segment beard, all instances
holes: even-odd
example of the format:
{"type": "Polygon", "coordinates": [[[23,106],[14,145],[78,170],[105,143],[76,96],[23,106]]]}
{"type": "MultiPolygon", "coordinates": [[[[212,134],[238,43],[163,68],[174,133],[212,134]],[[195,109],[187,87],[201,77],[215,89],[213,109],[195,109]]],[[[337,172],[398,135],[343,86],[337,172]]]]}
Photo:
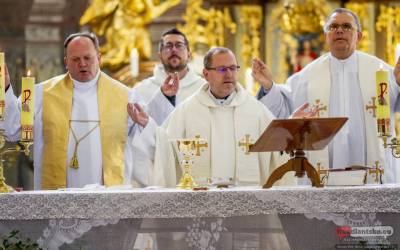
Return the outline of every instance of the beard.
{"type": "Polygon", "coordinates": [[[170,73],[179,72],[187,67],[187,63],[186,61],[182,61],[182,60],[179,56],[179,59],[181,59],[181,63],[180,63],[177,65],[171,65],[168,61],[172,56],[165,61],[163,60],[161,60],[162,63],[166,72],[170,73]]]}

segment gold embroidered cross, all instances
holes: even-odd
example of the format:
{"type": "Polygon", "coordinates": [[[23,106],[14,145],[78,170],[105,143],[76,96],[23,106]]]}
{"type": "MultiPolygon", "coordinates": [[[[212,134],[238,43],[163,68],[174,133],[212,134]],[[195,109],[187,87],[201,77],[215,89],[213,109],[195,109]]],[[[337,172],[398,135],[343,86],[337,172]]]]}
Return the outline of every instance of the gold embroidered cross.
{"type": "Polygon", "coordinates": [[[196,156],[200,156],[200,151],[202,147],[206,148],[208,147],[208,143],[206,142],[202,143],[200,143],[204,141],[204,140],[200,138],[200,135],[196,135],[195,138],[196,139],[195,144],[196,152],[196,156]]]}
{"type": "Polygon", "coordinates": [[[380,182],[380,178],[383,173],[384,173],[384,169],[379,167],[379,161],[377,161],[375,162],[375,166],[374,168],[369,170],[369,174],[375,174],[375,182],[378,183],[380,182]]]}
{"type": "Polygon", "coordinates": [[[315,102],[314,108],[315,106],[317,109],[316,117],[320,117],[321,116],[319,115],[323,113],[319,111],[327,111],[327,106],[320,102],[320,99],[316,99],[315,102]]]}
{"type": "Polygon", "coordinates": [[[251,145],[252,145],[254,144],[250,142],[250,136],[251,135],[247,134],[245,135],[245,139],[239,142],[238,146],[240,147],[244,147],[245,149],[245,153],[246,155],[250,154],[249,149],[251,145]]]}
{"type": "MultiPolygon", "coordinates": [[[[376,116],[376,111],[377,107],[375,101],[376,101],[376,97],[371,97],[372,101],[372,105],[367,105],[365,106],[367,111],[370,109],[372,110],[373,117],[375,118],[376,116]]],[[[369,103],[371,103],[370,101],[369,103]]],[[[371,113],[370,111],[369,113],[371,113]]]]}

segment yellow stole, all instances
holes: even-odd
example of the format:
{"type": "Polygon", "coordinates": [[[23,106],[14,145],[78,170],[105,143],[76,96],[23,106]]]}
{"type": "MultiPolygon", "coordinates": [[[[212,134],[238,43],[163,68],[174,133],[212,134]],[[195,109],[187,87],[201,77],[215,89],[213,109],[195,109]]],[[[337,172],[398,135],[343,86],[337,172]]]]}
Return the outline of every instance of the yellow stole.
{"type": "MultiPolygon", "coordinates": [[[[66,187],[67,171],[67,153],[69,138],[69,123],[72,107],[73,85],[68,73],[65,75],[48,80],[45,84],[43,90],[43,137],[44,143],[42,163],[42,189],[53,189],[66,187]]],[[[126,107],[128,102],[128,88],[122,84],[114,80],[101,72],[97,85],[98,104],[99,110],[100,129],[102,152],[103,181],[106,186],[119,185],[123,184],[124,178],[124,155],[127,131],[127,122],[128,116],[126,111],[126,107]]]]}

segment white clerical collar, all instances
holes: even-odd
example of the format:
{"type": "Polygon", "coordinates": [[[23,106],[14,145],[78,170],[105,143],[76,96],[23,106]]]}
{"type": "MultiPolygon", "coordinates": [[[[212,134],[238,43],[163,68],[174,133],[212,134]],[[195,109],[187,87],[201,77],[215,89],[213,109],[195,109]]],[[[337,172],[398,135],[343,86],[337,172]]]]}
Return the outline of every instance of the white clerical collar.
{"type": "Polygon", "coordinates": [[[339,59],[334,56],[331,53],[330,55],[331,61],[333,65],[333,66],[342,67],[344,66],[345,67],[347,72],[350,72],[357,71],[357,55],[355,51],[347,58],[345,59],[339,59]]]}
{"type": "Polygon", "coordinates": [[[343,64],[350,63],[354,61],[355,59],[356,61],[356,51],[354,51],[348,58],[344,59],[339,59],[332,55],[332,53],[330,53],[330,56],[333,61],[342,63],[343,64]]]}
{"type": "Polygon", "coordinates": [[[78,81],[72,78],[70,74],[70,76],[73,82],[73,84],[75,89],[85,90],[90,88],[96,85],[98,81],[100,75],[100,71],[99,69],[96,75],[93,79],[89,81],[83,82],[78,81]]]}
{"type": "Polygon", "coordinates": [[[234,97],[236,94],[236,90],[229,95],[228,97],[220,99],[215,97],[211,92],[210,88],[209,87],[207,92],[216,105],[221,106],[225,106],[229,105],[232,101],[234,97]]]}

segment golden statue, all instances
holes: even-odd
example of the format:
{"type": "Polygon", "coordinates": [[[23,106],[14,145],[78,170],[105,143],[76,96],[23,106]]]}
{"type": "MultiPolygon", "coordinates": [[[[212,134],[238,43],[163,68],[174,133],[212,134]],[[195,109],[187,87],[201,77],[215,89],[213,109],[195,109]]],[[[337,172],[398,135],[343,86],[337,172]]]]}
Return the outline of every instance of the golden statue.
{"type": "Polygon", "coordinates": [[[314,34],[322,37],[325,21],[331,9],[327,0],[289,0],[285,1],[279,1],[279,4],[271,11],[271,15],[267,17],[267,22],[271,23],[266,28],[266,34],[272,34],[266,36],[267,44],[267,61],[272,67],[273,72],[276,77],[278,82],[284,82],[292,71],[292,67],[287,59],[291,60],[296,57],[299,46],[299,41],[297,37],[300,37],[309,34],[314,34]],[[277,53],[280,55],[279,59],[274,59],[272,55],[277,53]],[[279,45],[274,45],[275,41],[279,41],[279,45]],[[278,36],[278,39],[274,39],[273,36],[278,36]]]}
{"type": "Polygon", "coordinates": [[[119,69],[122,66],[129,63],[129,57],[132,49],[137,48],[140,58],[147,59],[151,56],[151,41],[149,33],[146,27],[153,20],[161,15],[170,8],[180,3],[180,0],[166,0],[161,3],[157,0],[93,0],[91,4],[80,19],[80,25],[90,25],[92,30],[99,36],[105,36],[106,42],[100,49],[102,56],[102,65],[113,70],[119,69]]]}
{"type": "Polygon", "coordinates": [[[187,5],[186,12],[183,17],[185,21],[185,26],[178,25],[178,28],[187,35],[187,37],[191,44],[191,50],[194,51],[194,45],[198,43],[205,44],[209,47],[224,46],[225,42],[225,30],[228,29],[232,34],[236,32],[236,25],[233,21],[229,11],[228,7],[225,7],[221,10],[212,7],[208,10],[203,8],[203,0],[188,0],[187,5]]]}
{"type": "Polygon", "coordinates": [[[308,33],[317,33],[322,32],[322,28],[325,22],[326,16],[327,18],[328,9],[326,5],[326,1],[314,0],[307,0],[301,1],[294,0],[290,1],[286,1],[280,8],[273,12],[272,16],[277,20],[279,26],[282,31],[286,33],[291,33],[297,35],[308,33]]]}

